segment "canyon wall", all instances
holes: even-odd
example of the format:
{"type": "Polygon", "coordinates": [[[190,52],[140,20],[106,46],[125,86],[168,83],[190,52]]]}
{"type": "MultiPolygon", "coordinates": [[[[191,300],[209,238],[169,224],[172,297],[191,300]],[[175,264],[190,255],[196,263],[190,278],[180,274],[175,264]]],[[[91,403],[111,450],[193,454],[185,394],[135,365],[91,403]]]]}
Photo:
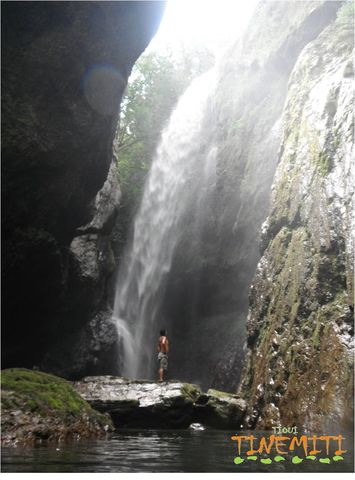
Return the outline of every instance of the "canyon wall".
{"type": "Polygon", "coordinates": [[[290,75],[303,49],[334,21],[341,2],[276,2],[260,2],[243,35],[221,57],[215,68],[216,86],[211,83],[212,97],[204,117],[196,155],[200,155],[200,164],[207,164],[208,158],[205,152],[215,146],[215,165],[206,188],[201,167],[191,174],[191,203],[200,197],[199,206],[186,209],[180,235],[167,281],[162,313],[173,341],[171,369],[173,376],[201,383],[204,388],[210,386],[231,391],[237,387],[243,366],[246,331],[245,325],[249,304],[249,290],[260,256],[259,248],[261,227],[267,216],[271,189],[279,156],[282,128],[281,118],[288,92],[290,75]]]}
{"type": "Polygon", "coordinates": [[[280,158],[272,188],[270,210],[262,229],[261,247],[262,255],[250,291],[250,305],[247,323],[247,355],[240,390],[248,405],[247,423],[258,428],[270,428],[273,424],[296,425],[319,431],[349,428],[353,417],[353,310],[354,214],[353,97],[353,13],[350,5],[345,5],[339,12],[338,17],[312,42],[305,47],[299,57],[289,80],[286,103],[282,118],[282,140],[279,154],[280,158]]]}
{"type": "Polygon", "coordinates": [[[133,64],[148,44],[157,29],[163,10],[163,2],[2,2],[2,194],[3,350],[3,368],[10,366],[31,367],[37,365],[66,376],[79,376],[89,371],[107,371],[108,360],[114,355],[115,334],[104,320],[107,315],[107,282],[115,271],[110,236],[120,197],[119,187],[112,154],[112,144],[117,124],[120,102],[133,64]]]}

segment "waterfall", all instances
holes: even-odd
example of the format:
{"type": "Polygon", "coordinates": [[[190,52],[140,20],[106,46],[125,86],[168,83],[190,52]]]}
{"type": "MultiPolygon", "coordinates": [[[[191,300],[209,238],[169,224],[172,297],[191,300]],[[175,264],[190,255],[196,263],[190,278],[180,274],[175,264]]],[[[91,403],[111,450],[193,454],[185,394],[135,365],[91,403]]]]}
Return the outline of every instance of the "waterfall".
{"type": "Polygon", "coordinates": [[[164,293],[164,287],[171,265],[175,249],[184,231],[183,218],[187,211],[195,213],[195,225],[190,235],[194,242],[199,242],[199,224],[204,214],[204,199],[215,177],[216,148],[213,141],[213,130],[206,125],[207,118],[213,116],[213,99],[215,88],[215,70],[213,69],[194,80],[179,100],[163,133],[146,182],[141,204],[135,219],[132,240],[126,250],[117,281],[113,320],[117,328],[120,354],[123,359],[122,374],[134,378],[153,378],[156,359],[156,340],[160,329],[166,327],[167,319],[163,319],[159,309],[164,293]]]}

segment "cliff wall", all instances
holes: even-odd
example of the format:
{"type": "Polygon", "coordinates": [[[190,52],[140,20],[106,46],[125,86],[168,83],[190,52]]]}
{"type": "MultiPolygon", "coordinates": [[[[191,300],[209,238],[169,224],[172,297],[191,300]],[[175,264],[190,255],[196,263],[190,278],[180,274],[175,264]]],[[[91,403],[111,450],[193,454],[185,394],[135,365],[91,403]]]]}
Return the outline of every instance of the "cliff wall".
{"type": "Polygon", "coordinates": [[[105,316],[108,279],[115,269],[109,237],[120,196],[112,153],[112,143],[117,124],[120,101],[133,64],[148,44],[158,26],[164,2],[70,2],[2,2],[2,225],[3,255],[2,259],[3,285],[3,367],[14,366],[32,367],[35,363],[67,376],[105,368],[104,356],[113,354],[110,345],[102,342],[110,326],[98,319],[105,316]]]}
{"type": "Polygon", "coordinates": [[[265,429],[276,424],[304,426],[311,429],[323,429],[349,425],[353,416],[353,288],[354,208],[353,123],[352,107],[353,103],[353,16],[347,4],[339,13],[337,18],[317,38],[303,49],[291,74],[282,121],[282,138],[279,163],[273,184],[269,214],[263,226],[261,243],[262,255],[250,291],[250,306],[247,324],[247,357],[240,390],[248,403],[248,420],[250,425],[265,429]]]}

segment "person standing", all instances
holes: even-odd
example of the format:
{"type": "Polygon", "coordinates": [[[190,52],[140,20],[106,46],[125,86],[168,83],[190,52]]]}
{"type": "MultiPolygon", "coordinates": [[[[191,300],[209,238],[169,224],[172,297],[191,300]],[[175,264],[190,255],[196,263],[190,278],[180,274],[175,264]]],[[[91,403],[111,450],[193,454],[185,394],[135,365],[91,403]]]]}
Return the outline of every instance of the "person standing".
{"type": "Polygon", "coordinates": [[[163,382],[164,380],[164,371],[166,371],[168,367],[168,359],[169,347],[169,343],[166,330],[160,330],[160,334],[158,343],[157,348],[158,352],[159,372],[159,382],[163,382]]]}

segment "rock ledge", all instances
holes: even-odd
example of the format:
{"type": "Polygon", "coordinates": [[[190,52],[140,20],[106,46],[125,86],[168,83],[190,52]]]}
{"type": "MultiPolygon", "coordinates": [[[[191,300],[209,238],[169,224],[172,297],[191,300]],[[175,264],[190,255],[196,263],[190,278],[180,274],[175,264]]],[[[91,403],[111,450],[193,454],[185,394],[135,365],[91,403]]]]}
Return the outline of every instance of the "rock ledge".
{"type": "Polygon", "coordinates": [[[110,414],[116,428],[134,427],[147,428],[187,428],[191,423],[200,422],[208,426],[216,428],[240,428],[243,419],[246,405],[244,400],[235,395],[210,389],[207,393],[203,393],[197,385],[174,381],[159,383],[143,380],[133,380],[121,377],[107,376],[92,376],[73,383],[74,388],[92,407],[101,412],[110,414]]]}

